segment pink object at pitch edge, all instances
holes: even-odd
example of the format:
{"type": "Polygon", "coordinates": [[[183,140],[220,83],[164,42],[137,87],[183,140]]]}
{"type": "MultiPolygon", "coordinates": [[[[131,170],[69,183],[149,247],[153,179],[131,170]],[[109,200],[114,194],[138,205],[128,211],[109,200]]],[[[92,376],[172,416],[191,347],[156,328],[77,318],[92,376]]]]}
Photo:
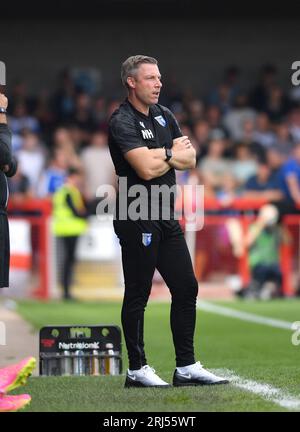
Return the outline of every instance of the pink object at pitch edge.
{"type": "Polygon", "coordinates": [[[27,394],[23,394],[19,395],[1,395],[0,398],[0,412],[9,412],[16,411],[23,408],[28,404],[29,404],[31,400],[31,396],[27,394]]]}
{"type": "Polygon", "coordinates": [[[18,363],[13,365],[8,366],[4,368],[0,369],[0,395],[9,392],[22,385],[26,384],[27,379],[32,373],[36,365],[36,359],[33,357],[27,357],[18,363]]]}

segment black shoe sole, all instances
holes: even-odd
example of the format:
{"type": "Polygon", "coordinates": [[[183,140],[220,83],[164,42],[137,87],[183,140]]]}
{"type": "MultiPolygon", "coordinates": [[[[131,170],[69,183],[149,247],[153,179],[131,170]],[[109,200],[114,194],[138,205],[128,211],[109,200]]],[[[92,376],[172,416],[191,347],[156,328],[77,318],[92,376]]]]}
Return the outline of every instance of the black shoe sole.
{"type": "Polygon", "coordinates": [[[187,382],[189,381],[183,382],[173,382],[173,386],[175,387],[188,386],[209,386],[218,385],[227,384],[230,382],[227,380],[221,380],[223,381],[213,382],[187,382]]]}
{"type": "Polygon", "coordinates": [[[160,385],[148,386],[144,385],[138,381],[133,381],[126,379],[124,386],[124,388],[169,388],[173,386],[171,385],[160,385]]]}

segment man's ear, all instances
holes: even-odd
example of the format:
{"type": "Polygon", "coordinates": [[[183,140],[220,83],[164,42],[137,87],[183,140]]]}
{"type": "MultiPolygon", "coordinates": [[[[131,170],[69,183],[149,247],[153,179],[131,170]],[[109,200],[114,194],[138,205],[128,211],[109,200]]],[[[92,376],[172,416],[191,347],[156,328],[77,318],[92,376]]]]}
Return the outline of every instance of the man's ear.
{"type": "Polygon", "coordinates": [[[135,81],[133,77],[128,77],[127,79],[127,83],[129,87],[129,88],[134,89],[135,87],[135,81]]]}

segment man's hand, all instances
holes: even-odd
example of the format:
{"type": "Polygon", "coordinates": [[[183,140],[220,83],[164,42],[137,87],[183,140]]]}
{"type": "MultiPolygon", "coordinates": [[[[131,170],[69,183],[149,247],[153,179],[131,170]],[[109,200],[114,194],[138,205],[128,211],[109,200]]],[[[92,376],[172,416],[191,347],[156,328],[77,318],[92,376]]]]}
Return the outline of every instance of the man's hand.
{"type": "Polygon", "coordinates": [[[172,153],[172,158],[167,162],[170,166],[178,170],[183,170],[195,168],[196,162],[196,152],[192,144],[187,136],[183,136],[173,140],[172,153]]]}
{"type": "Polygon", "coordinates": [[[174,151],[180,150],[184,150],[191,147],[192,145],[188,137],[187,136],[183,136],[178,138],[177,138],[173,140],[172,150],[174,151]]]}
{"type": "Polygon", "coordinates": [[[7,109],[8,104],[8,100],[6,96],[4,94],[0,93],[0,107],[7,109]]]}

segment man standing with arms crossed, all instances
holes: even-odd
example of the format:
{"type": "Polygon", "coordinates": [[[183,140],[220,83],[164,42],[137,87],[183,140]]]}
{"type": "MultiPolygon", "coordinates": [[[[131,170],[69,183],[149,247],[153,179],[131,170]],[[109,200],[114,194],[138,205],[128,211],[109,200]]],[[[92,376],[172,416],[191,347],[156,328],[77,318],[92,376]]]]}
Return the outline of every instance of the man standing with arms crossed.
{"type": "Polygon", "coordinates": [[[8,186],[6,177],[11,177],[16,173],[17,165],[16,159],[12,156],[11,141],[11,133],[7,126],[6,111],[8,103],[6,96],[0,93],[0,231],[1,235],[0,256],[0,288],[8,287],[9,283],[9,264],[10,254],[9,235],[9,231],[6,210],[9,192],[8,191],[8,186]]]}
{"type": "Polygon", "coordinates": [[[121,69],[122,84],[127,88],[128,97],[112,115],[109,127],[109,147],[119,181],[119,187],[114,224],[115,231],[120,240],[125,286],[125,290],[122,311],[122,323],[129,359],[129,366],[124,387],[169,387],[168,383],[162,380],[147,363],[144,348],[144,313],[150,293],[154,271],[158,269],[165,281],[172,295],[171,313],[171,327],[176,356],[176,367],[173,378],[173,386],[220,384],[229,382],[204,369],[200,362],[195,362],[193,342],[196,318],[196,303],[198,288],[186,242],[178,221],[174,217],[174,196],[167,203],[162,199],[151,201],[151,186],[163,186],[172,189],[176,184],[175,169],[184,170],[196,167],[195,151],[188,137],[182,136],[180,129],[174,116],[168,109],[157,104],[162,84],[156,58],[138,55],[127,58],[121,69]],[[122,215],[121,202],[125,197],[120,182],[126,179],[126,194],[130,187],[143,186],[147,193],[141,196],[143,210],[147,210],[148,218],[131,217],[130,206],[132,202],[128,193],[127,213],[122,215]],[[160,216],[155,221],[150,215],[154,205],[160,216]],[[169,210],[170,218],[163,217],[165,210],[169,210]]]}
{"type": "MultiPolygon", "coordinates": [[[[6,112],[8,101],[5,95],[0,92],[0,289],[9,286],[9,268],[10,254],[9,231],[6,209],[9,195],[6,177],[11,177],[16,173],[17,165],[17,160],[12,156],[11,139],[11,133],[7,125],[6,112]]],[[[27,378],[32,372],[36,365],[36,360],[32,357],[27,357],[18,363],[4,368],[0,368],[0,412],[9,411],[15,411],[24,407],[32,400],[29,394],[14,395],[7,395],[8,392],[26,383],[27,378]]]]}

